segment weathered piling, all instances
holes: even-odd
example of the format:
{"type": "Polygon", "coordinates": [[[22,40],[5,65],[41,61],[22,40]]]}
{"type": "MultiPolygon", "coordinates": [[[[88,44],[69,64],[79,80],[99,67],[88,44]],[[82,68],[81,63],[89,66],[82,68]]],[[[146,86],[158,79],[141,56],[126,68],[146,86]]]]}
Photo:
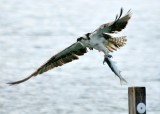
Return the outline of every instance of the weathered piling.
{"type": "Polygon", "coordinates": [[[146,114],[146,91],[145,87],[129,87],[128,90],[128,102],[129,110],[129,114],[146,114]]]}

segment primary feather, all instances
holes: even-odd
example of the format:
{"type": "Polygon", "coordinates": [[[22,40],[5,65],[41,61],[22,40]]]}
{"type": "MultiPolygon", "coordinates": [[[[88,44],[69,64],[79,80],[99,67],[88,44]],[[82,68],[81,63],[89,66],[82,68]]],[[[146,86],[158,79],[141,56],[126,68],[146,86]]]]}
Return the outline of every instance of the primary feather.
{"type": "Polygon", "coordinates": [[[85,55],[83,54],[87,52],[87,48],[82,45],[82,44],[78,42],[76,43],[75,43],[70,46],[57,54],[52,57],[44,64],[40,67],[34,72],[29,76],[26,78],[25,79],[14,82],[7,83],[12,85],[14,84],[18,84],[28,80],[29,79],[34,76],[36,76],[45,72],[47,72],[47,71],[59,66],[61,66],[65,64],[74,60],[78,59],[78,56],[85,55]]]}
{"type": "Polygon", "coordinates": [[[119,18],[117,14],[116,18],[115,21],[114,21],[107,23],[106,23],[102,25],[97,29],[94,31],[99,34],[106,33],[114,33],[119,32],[126,27],[126,26],[128,22],[131,17],[131,14],[130,9],[125,16],[121,17],[123,12],[123,11],[122,7],[120,13],[119,18]]]}

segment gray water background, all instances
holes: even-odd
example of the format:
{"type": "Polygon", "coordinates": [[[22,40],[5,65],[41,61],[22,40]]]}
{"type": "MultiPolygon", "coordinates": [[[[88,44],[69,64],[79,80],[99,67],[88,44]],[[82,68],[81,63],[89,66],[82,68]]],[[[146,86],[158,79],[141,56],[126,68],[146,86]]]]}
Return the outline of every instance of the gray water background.
{"type": "Polygon", "coordinates": [[[0,114],[128,114],[128,87],[133,86],[145,86],[147,93],[147,114],[156,114],[160,113],[160,31],[160,4],[159,0],[145,0],[147,1],[134,0],[67,0],[0,0],[0,114]],[[102,64],[103,58],[103,54],[96,51],[90,51],[79,59],[79,60],[55,69],[34,78],[22,84],[15,86],[9,86],[5,84],[8,82],[18,80],[24,78],[30,74],[52,56],[76,41],[76,38],[88,32],[92,32],[100,25],[106,22],[112,21],[117,13],[119,13],[121,7],[123,7],[125,12],[132,8],[133,16],[125,30],[118,35],[126,35],[128,38],[128,44],[113,54],[113,56],[127,81],[129,85],[121,86],[119,80],[111,71],[108,66],[102,64]]]}

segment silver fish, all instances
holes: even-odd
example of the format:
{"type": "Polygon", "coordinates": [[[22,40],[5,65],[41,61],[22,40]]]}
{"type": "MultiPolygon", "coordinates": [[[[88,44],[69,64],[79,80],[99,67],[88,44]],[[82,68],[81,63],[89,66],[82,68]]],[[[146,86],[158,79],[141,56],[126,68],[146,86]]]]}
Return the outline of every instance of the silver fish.
{"type": "Polygon", "coordinates": [[[105,61],[111,69],[115,74],[115,75],[119,77],[121,85],[123,85],[127,84],[127,81],[121,76],[121,72],[116,65],[114,61],[112,61],[111,56],[107,56],[109,57],[105,57],[103,63],[104,65],[105,61]]]}

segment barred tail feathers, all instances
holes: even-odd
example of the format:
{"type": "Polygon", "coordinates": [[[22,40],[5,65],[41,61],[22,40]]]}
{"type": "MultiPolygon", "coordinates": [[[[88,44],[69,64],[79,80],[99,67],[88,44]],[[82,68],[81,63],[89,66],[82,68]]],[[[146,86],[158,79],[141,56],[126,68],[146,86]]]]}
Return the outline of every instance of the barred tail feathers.
{"type": "Polygon", "coordinates": [[[127,41],[126,36],[121,36],[123,37],[116,37],[108,39],[109,41],[113,43],[113,44],[119,48],[119,47],[123,47],[126,43],[127,41]]]}
{"type": "Polygon", "coordinates": [[[126,36],[121,36],[123,37],[113,37],[109,38],[107,43],[105,44],[107,49],[111,52],[117,51],[118,48],[122,47],[126,44],[127,38],[126,40],[126,36]]]}

